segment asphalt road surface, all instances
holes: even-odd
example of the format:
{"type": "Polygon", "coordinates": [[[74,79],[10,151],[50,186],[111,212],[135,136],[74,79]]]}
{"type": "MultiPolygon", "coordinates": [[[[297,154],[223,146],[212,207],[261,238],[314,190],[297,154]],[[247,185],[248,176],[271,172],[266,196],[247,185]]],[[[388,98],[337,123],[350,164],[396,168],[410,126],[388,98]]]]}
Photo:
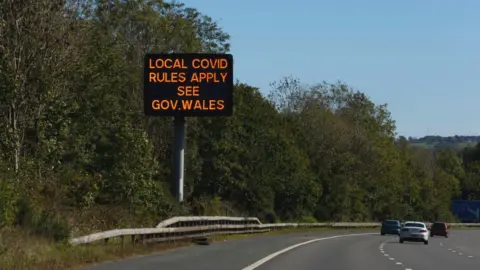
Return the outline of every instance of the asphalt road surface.
{"type": "Polygon", "coordinates": [[[437,237],[430,238],[429,244],[405,242],[400,244],[396,236],[382,236],[378,233],[356,231],[331,231],[322,233],[296,234],[258,237],[215,243],[208,246],[195,246],[119,261],[109,262],[86,268],[92,270],[178,270],[300,270],[427,270],[431,269],[440,270],[450,270],[454,269],[469,270],[480,270],[480,230],[451,230],[449,238],[437,237]],[[344,234],[340,238],[335,236],[344,234]]]}

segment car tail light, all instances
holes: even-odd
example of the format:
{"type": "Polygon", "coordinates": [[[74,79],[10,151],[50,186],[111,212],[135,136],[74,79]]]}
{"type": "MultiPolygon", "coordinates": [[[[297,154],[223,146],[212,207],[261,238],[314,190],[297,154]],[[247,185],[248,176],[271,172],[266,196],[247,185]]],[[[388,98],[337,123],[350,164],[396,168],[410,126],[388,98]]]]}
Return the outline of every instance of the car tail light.
{"type": "Polygon", "coordinates": [[[420,232],[424,233],[428,231],[424,229],[422,229],[421,228],[420,232]]]}

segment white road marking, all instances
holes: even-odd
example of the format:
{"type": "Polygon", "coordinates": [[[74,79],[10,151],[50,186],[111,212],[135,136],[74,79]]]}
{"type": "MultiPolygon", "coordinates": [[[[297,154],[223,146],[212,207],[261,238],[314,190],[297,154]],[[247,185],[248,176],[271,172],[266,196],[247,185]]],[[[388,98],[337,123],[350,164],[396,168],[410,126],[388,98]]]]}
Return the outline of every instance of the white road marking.
{"type": "MultiPolygon", "coordinates": [[[[384,254],[385,258],[386,257],[389,257],[389,259],[393,261],[396,259],[392,257],[390,257],[389,256],[389,254],[384,254]]],[[[396,262],[396,266],[397,265],[403,266],[403,263],[399,262],[396,262]]],[[[410,268],[405,268],[405,270],[413,270],[410,268]]],[[[384,253],[383,249],[381,252],[384,253]]],[[[390,242],[388,241],[384,243],[390,242]]],[[[383,242],[382,245],[384,244],[383,242]]]]}
{"type": "Polygon", "coordinates": [[[384,253],[383,249],[381,252],[382,253],[384,253]]]}
{"type": "Polygon", "coordinates": [[[468,256],[468,258],[473,258],[473,256],[468,256]]]}
{"type": "Polygon", "coordinates": [[[458,253],[458,255],[463,255],[463,253],[458,253]]]}
{"type": "Polygon", "coordinates": [[[454,253],[456,253],[456,251],[454,250],[451,251],[454,253]]]}
{"type": "Polygon", "coordinates": [[[440,243],[440,246],[443,246],[443,243],[440,243]]]}
{"type": "Polygon", "coordinates": [[[273,253],[263,258],[244,268],[241,270],[253,270],[264,264],[277,256],[287,252],[298,247],[316,242],[326,240],[335,239],[345,237],[346,237],[368,235],[378,234],[376,233],[361,233],[359,234],[352,234],[340,235],[315,239],[304,242],[290,246],[286,248],[273,253]]]}
{"type": "Polygon", "coordinates": [[[453,249],[450,248],[447,250],[451,251],[453,249]]]}

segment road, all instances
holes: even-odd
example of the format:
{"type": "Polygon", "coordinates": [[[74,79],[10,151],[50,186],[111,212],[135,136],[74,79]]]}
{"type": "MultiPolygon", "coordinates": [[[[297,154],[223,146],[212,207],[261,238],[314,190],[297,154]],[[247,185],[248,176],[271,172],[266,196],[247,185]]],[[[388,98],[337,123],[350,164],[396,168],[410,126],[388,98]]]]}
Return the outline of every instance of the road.
{"type": "Polygon", "coordinates": [[[461,269],[466,270],[477,270],[480,266],[480,230],[451,230],[449,238],[439,237],[430,238],[430,244],[404,242],[400,245],[396,236],[380,236],[379,233],[347,236],[351,234],[360,234],[366,232],[352,231],[332,231],[320,233],[298,234],[257,237],[216,243],[208,246],[194,246],[120,261],[104,263],[84,269],[95,270],[128,270],[132,269],[145,270],[174,270],[178,269],[187,270],[314,270],[322,269],[331,270],[426,270],[430,269],[441,270],[461,269]],[[293,249],[282,252],[289,247],[293,249]],[[334,237],[343,233],[342,237],[334,237]]]}

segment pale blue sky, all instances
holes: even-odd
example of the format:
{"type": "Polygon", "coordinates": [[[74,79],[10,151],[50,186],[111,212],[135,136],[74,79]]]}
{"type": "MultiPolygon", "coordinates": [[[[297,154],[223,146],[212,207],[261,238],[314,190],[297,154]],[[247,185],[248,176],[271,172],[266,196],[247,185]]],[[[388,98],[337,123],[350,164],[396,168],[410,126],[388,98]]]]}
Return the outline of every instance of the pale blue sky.
{"type": "Polygon", "coordinates": [[[182,2],[212,17],[232,36],[232,52],[235,64],[235,77],[244,82],[260,88],[264,94],[270,90],[269,83],[291,74],[308,84],[324,81],[333,82],[339,79],[367,94],[377,103],[387,103],[397,126],[398,133],[405,136],[444,135],[480,135],[480,14],[480,0],[413,0],[395,1],[377,0],[373,1],[359,0],[299,0],[295,1],[281,0],[183,0],[182,2]]]}

